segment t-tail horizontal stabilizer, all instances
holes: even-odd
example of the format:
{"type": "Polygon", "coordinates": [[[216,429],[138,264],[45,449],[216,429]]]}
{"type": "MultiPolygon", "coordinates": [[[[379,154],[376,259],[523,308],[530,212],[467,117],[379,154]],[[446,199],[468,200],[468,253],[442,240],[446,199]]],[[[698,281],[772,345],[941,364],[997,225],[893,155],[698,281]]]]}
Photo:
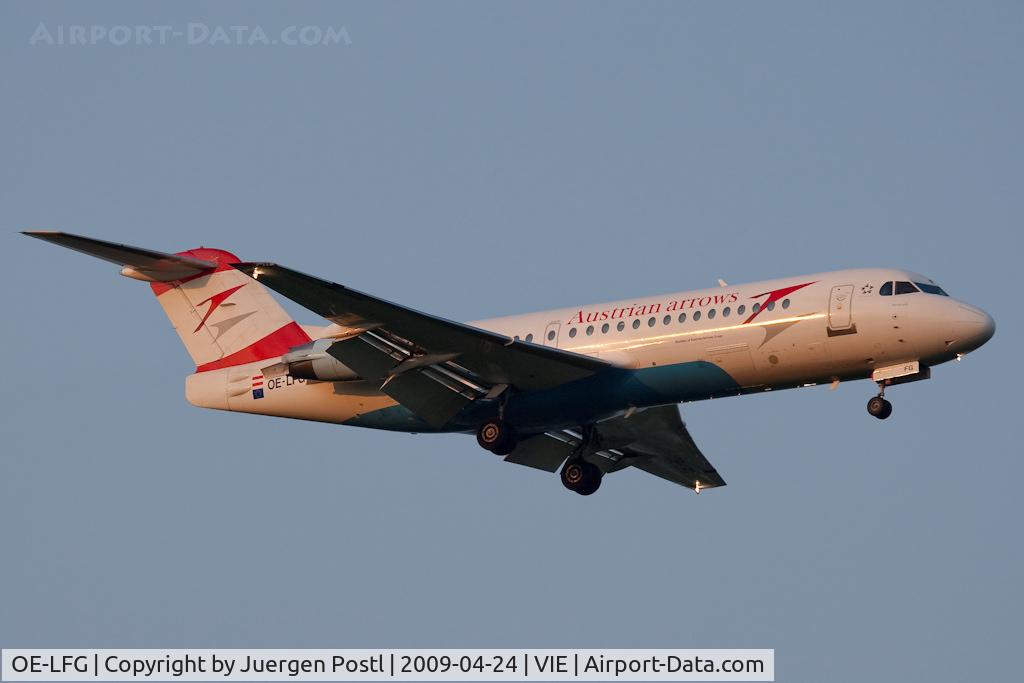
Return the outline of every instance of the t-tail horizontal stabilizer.
{"type": "Polygon", "coordinates": [[[117,243],[56,231],[24,231],[23,234],[102,259],[123,266],[121,274],[134,279],[150,282],[169,282],[188,278],[216,269],[218,263],[192,257],[175,255],[117,243]]]}

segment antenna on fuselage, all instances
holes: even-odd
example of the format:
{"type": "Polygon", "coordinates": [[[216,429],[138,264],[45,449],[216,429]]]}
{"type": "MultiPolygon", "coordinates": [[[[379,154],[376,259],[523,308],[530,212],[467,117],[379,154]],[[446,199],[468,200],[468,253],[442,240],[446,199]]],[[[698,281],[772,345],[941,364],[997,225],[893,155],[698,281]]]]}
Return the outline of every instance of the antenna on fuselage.
{"type": "Polygon", "coordinates": [[[720,287],[727,287],[728,283],[722,279],[720,278],[719,277],[718,282],[718,283],[720,287]]]}

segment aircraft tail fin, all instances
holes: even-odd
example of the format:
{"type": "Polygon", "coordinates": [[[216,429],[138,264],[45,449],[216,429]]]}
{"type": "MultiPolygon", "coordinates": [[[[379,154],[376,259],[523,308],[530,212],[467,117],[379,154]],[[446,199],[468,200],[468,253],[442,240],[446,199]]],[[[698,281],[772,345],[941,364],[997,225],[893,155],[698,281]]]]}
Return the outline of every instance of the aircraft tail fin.
{"type": "Polygon", "coordinates": [[[197,373],[276,357],[288,352],[291,347],[308,342],[310,337],[284,310],[265,287],[232,267],[239,259],[229,252],[217,249],[199,248],[171,254],[61,232],[28,231],[23,234],[84,253],[122,266],[121,275],[148,282],[162,307],[196,365],[197,373]]]}

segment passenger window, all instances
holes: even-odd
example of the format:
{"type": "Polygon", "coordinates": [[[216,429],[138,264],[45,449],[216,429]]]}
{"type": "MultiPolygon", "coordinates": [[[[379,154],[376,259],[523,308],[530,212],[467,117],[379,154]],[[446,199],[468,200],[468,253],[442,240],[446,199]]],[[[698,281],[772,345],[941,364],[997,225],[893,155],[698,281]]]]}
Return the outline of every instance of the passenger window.
{"type": "Polygon", "coordinates": [[[746,310],[745,305],[740,305],[737,309],[737,314],[740,316],[744,315],[746,310]]]}
{"type": "Polygon", "coordinates": [[[680,323],[684,323],[686,319],[686,313],[684,312],[685,313],[680,313],[678,317],[678,322],[680,323]]]}
{"type": "Polygon", "coordinates": [[[610,329],[608,324],[606,322],[604,325],[603,323],[601,330],[602,334],[604,334],[608,333],[609,329],[610,329]]]}
{"type": "Polygon", "coordinates": [[[532,343],[533,339],[533,335],[532,333],[528,333],[525,339],[526,342],[532,343]]]}
{"type": "Polygon", "coordinates": [[[784,299],[781,304],[783,309],[788,309],[790,305],[790,300],[788,299],[784,299]]]}
{"type": "Polygon", "coordinates": [[[656,323],[656,321],[655,317],[650,317],[648,321],[648,326],[650,327],[654,327],[656,323]]]}
{"type": "Polygon", "coordinates": [[[716,315],[716,309],[713,308],[709,310],[707,315],[708,319],[713,319],[716,315]]]}
{"type": "Polygon", "coordinates": [[[635,319],[632,324],[633,329],[638,329],[640,326],[640,321],[639,319],[635,319]]]}
{"type": "Polygon", "coordinates": [[[694,312],[692,318],[695,322],[700,320],[701,316],[701,310],[700,312],[699,310],[694,312]]]}
{"type": "Polygon", "coordinates": [[[515,340],[513,341],[519,341],[520,339],[519,335],[514,335],[513,339],[515,340]]]}
{"type": "Polygon", "coordinates": [[[761,304],[759,303],[755,303],[752,308],[753,313],[758,313],[761,309],[761,304]]]}
{"type": "Polygon", "coordinates": [[[881,286],[879,290],[879,294],[883,296],[891,296],[893,292],[893,284],[890,280],[881,286]]]}
{"type": "Polygon", "coordinates": [[[913,293],[919,292],[916,288],[913,283],[904,281],[898,281],[895,285],[895,294],[897,295],[913,293]]]}
{"type": "Polygon", "coordinates": [[[551,341],[555,339],[556,333],[553,329],[547,333],[547,338],[550,342],[551,341]]]}
{"type": "Polygon", "coordinates": [[[573,327],[574,328],[571,328],[569,332],[569,336],[570,338],[574,338],[577,334],[577,328],[573,327]]]}
{"type": "Polygon", "coordinates": [[[586,332],[587,336],[591,336],[592,335],[594,331],[594,327],[593,326],[589,326],[586,328],[586,332]]]}
{"type": "Polygon", "coordinates": [[[775,302],[773,301],[768,303],[766,307],[769,312],[773,311],[775,307],[775,302]]]}
{"type": "Polygon", "coordinates": [[[723,317],[729,317],[729,316],[731,312],[731,308],[727,306],[722,310],[723,317]]]}
{"type": "Polygon", "coordinates": [[[663,324],[668,326],[671,322],[671,317],[670,315],[666,315],[663,319],[663,324]]]}
{"type": "Polygon", "coordinates": [[[625,323],[621,321],[617,324],[617,331],[621,332],[623,331],[625,327],[625,323]]]}

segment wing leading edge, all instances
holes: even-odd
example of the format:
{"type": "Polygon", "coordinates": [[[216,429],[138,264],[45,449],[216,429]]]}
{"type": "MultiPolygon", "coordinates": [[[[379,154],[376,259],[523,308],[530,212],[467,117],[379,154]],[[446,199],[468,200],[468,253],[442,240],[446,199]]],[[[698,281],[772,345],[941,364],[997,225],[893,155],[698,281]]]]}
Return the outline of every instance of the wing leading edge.
{"type": "Polygon", "coordinates": [[[470,401],[486,395],[491,389],[504,385],[527,391],[545,389],[582,379],[609,367],[605,361],[523,341],[415,310],[271,263],[240,263],[233,266],[281,294],[348,331],[326,351],[365,379],[381,381],[381,390],[438,429],[459,412],[470,401]]]}

